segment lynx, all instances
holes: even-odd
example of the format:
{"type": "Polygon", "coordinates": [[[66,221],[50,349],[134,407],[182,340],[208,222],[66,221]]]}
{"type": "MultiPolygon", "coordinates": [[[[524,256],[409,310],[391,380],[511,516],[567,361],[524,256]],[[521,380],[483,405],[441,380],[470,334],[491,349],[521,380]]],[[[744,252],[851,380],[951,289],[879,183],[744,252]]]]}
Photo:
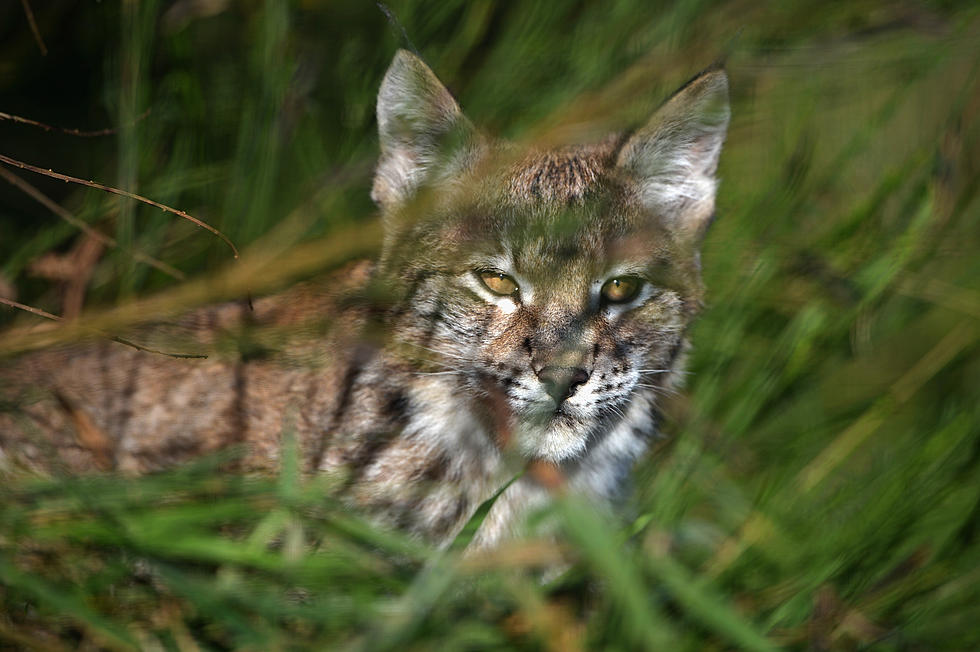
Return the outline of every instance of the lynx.
{"type": "MultiPolygon", "coordinates": [[[[385,236],[380,261],[353,265],[325,282],[305,284],[277,296],[194,311],[170,326],[184,347],[192,343],[208,353],[207,359],[174,359],[104,341],[39,352],[5,363],[0,382],[7,406],[0,414],[0,468],[79,473],[100,468],[149,473],[238,442],[247,451],[242,462],[246,469],[275,470],[283,431],[294,433],[307,472],[337,474],[345,500],[375,519],[441,545],[451,540],[479,506],[525,466],[551,469],[563,486],[600,503],[614,503],[623,492],[632,464],[657,434],[657,398],[677,382],[688,343],[685,335],[702,302],[698,247],[714,214],[717,165],[729,118],[727,79],[721,67],[710,68],[679,89],[639,130],[591,144],[530,151],[486,136],[471,125],[450,93],[417,56],[398,51],[377,94],[377,116],[381,151],[371,194],[382,214],[385,236]],[[261,335],[271,331],[289,333],[283,342],[261,335]]],[[[487,547],[520,532],[525,513],[548,500],[549,489],[542,473],[527,473],[505,488],[470,545],[487,547]]],[[[153,326],[132,337],[155,338],[153,326]]]]}

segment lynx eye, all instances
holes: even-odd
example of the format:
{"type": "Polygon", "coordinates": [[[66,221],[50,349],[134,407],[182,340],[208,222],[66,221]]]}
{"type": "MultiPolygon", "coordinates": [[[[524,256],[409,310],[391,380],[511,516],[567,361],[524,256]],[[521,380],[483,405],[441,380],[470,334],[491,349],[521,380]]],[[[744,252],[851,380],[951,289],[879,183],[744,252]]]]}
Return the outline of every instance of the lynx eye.
{"type": "Polygon", "coordinates": [[[635,298],[642,286],[642,280],[636,277],[626,276],[609,279],[602,287],[601,292],[603,298],[610,303],[625,303],[635,298]]]}
{"type": "Polygon", "coordinates": [[[514,295],[518,290],[518,286],[515,280],[499,271],[491,270],[483,270],[477,272],[478,276],[486,287],[492,292],[498,295],[507,296],[514,295]]]}

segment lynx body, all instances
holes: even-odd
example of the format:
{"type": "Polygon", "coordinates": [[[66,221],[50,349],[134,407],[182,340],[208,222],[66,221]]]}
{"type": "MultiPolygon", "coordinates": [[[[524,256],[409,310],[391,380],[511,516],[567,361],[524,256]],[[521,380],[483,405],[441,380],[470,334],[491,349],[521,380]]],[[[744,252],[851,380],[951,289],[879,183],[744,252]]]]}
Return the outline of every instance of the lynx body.
{"type": "MultiPolygon", "coordinates": [[[[683,363],[687,328],[701,305],[698,245],[714,213],[717,162],[728,121],[727,80],[720,68],[706,71],[681,88],[639,131],[593,144],[535,152],[492,140],[475,130],[434,74],[414,55],[398,52],[382,84],[377,106],[381,152],[372,195],[381,208],[386,234],[381,260],[345,269],[345,283],[311,284],[248,305],[232,304],[196,311],[172,327],[210,353],[207,359],[174,359],[105,342],[31,354],[0,371],[0,388],[12,398],[0,417],[0,467],[79,472],[101,467],[143,472],[164,468],[233,443],[245,444],[247,468],[275,469],[283,431],[295,433],[307,471],[336,473],[349,502],[377,519],[438,543],[450,541],[478,506],[528,463],[554,469],[568,487],[601,502],[619,497],[632,464],[656,434],[656,401],[675,381],[683,363]],[[288,342],[258,348],[230,345],[258,327],[289,332],[288,342]]],[[[540,474],[530,473],[510,485],[494,505],[472,545],[491,545],[521,529],[522,515],[549,496],[540,474]]]]}

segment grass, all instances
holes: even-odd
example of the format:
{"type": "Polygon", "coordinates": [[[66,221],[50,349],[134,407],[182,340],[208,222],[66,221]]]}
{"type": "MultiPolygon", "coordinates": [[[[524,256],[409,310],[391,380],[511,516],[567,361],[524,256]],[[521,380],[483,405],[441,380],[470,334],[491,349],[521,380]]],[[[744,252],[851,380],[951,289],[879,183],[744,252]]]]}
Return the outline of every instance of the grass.
{"type": "MultiPolygon", "coordinates": [[[[616,523],[568,500],[554,505],[562,543],[528,541],[476,559],[438,553],[373,527],[324,498],[329,487],[286,464],[278,477],[245,477],[221,471],[221,458],[151,477],[22,478],[0,486],[0,640],[6,648],[69,649],[667,649],[967,650],[980,646],[980,346],[980,183],[978,12],[968,4],[792,3],[769,9],[745,2],[687,2],[653,9],[641,2],[576,3],[391,3],[413,44],[454,91],[475,123],[526,143],[619,128],[640,118],[690,75],[728,53],[734,118],[722,162],[718,215],[702,255],[709,301],[695,329],[688,388],[668,403],[667,439],[637,467],[631,519],[616,523]],[[542,583],[531,570],[558,553],[573,561],[566,575],[542,583]]],[[[91,190],[17,172],[75,216],[118,240],[92,270],[83,318],[46,340],[127,324],[247,290],[269,291],[377,251],[378,231],[368,193],[376,146],[372,109],[377,83],[401,38],[371,3],[250,3],[206,16],[179,13],[180,3],[83,4],[31,2],[50,53],[42,58],[18,2],[0,10],[0,111],[81,130],[124,125],[116,136],[81,139],[0,121],[2,154],[67,174],[117,185],[187,211],[224,231],[244,252],[237,263],[218,239],[170,215],[91,190]],[[181,283],[126,251],[142,251],[188,274],[181,283]]],[[[24,302],[58,313],[65,285],[30,273],[38,256],[71,250],[79,232],[12,186],[0,190],[0,280],[15,283],[24,302]]],[[[0,338],[0,356],[46,343],[34,338],[0,338]]],[[[3,312],[3,326],[37,318],[3,312]]]]}

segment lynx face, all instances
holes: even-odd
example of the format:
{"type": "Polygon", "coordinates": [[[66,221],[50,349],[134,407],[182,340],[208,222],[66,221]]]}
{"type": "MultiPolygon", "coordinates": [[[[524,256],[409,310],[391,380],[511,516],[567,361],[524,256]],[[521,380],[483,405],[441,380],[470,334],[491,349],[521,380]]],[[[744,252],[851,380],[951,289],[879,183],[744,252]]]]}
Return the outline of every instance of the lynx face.
{"type": "Polygon", "coordinates": [[[686,327],[699,307],[701,292],[697,247],[713,211],[717,159],[728,121],[727,80],[719,69],[699,76],[672,98],[648,124],[630,137],[613,137],[595,145],[532,153],[485,139],[471,127],[448,92],[419,60],[403,51],[397,55],[379,93],[378,111],[382,150],[373,196],[383,208],[389,232],[381,274],[403,289],[407,300],[396,333],[408,350],[416,350],[427,372],[454,378],[459,396],[485,407],[503,444],[513,443],[525,458],[561,462],[579,457],[628,416],[640,436],[653,431],[651,411],[657,394],[669,390],[679,366],[686,327]]]}

